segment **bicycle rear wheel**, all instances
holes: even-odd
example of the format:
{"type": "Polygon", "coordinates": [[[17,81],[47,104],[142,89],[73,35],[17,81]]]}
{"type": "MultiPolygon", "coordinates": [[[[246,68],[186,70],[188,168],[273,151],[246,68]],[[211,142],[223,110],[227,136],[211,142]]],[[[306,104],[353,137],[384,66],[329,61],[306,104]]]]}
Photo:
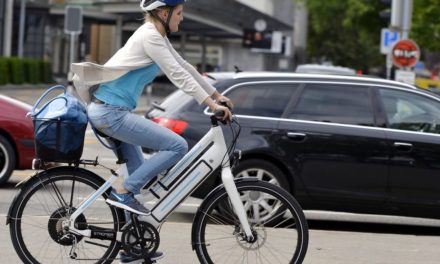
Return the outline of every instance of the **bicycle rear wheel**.
{"type": "Polygon", "coordinates": [[[193,234],[193,244],[200,262],[205,263],[283,263],[301,263],[305,256],[308,245],[308,228],[306,219],[300,206],[292,196],[280,187],[261,181],[244,181],[236,183],[238,190],[246,211],[255,239],[251,242],[246,241],[244,232],[238,219],[234,212],[231,202],[224,188],[207,197],[197,213],[194,221],[193,234]]]}
{"type": "MultiPolygon", "coordinates": [[[[11,206],[10,232],[12,241],[16,251],[24,263],[111,263],[120,249],[120,243],[116,239],[110,240],[95,239],[71,233],[65,230],[63,225],[76,208],[100,187],[105,181],[98,176],[87,170],[69,167],[61,167],[42,172],[25,184],[11,206]],[[72,258],[74,254],[76,258],[72,258]]],[[[108,205],[105,200],[109,194],[105,193],[92,204],[77,218],[75,225],[77,229],[88,229],[92,227],[96,230],[119,230],[124,220],[123,212],[108,205]]]]}

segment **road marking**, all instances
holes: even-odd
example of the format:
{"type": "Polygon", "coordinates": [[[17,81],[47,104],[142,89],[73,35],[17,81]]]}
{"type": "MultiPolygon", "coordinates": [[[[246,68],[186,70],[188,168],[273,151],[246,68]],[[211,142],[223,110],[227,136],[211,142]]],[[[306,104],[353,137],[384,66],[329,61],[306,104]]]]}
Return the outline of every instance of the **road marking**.
{"type": "Polygon", "coordinates": [[[14,171],[13,176],[23,177],[27,177],[33,175],[34,173],[34,171],[32,170],[24,170],[22,171],[14,171]]]}
{"type": "Polygon", "coordinates": [[[96,145],[98,143],[96,139],[85,139],[84,142],[85,145],[96,145]]]}

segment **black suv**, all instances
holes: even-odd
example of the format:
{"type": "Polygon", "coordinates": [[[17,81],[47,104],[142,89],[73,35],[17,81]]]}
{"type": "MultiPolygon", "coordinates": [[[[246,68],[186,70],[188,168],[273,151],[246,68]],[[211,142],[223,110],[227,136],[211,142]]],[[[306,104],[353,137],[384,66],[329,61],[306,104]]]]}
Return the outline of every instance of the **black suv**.
{"type": "MultiPolygon", "coordinates": [[[[365,213],[388,214],[440,218],[440,96],[402,83],[375,78],[362,77],[260,72],[222,75],[220,80],[214,81],[214,86],[233,101],[235,105],[234,113],[239,117],[242,129],[236,148],[242,150],[242,159],[234,172],[236,177],[257,177],[281,186],[291,192],[305,209],[315,209],[365,213]]],[[[209,130],[208,110],[180,91],[176,91],[164,100],[162,104],[149,112],[147,116],[157,122],[167,126],[183,136],[191,147],[209,130]]],[[[196,192],[196,196],[203,196],[219,182],[219,178],[214,175],[196,192]]],[[[231,135],[225,126],[225,135],[231,135]]]]}

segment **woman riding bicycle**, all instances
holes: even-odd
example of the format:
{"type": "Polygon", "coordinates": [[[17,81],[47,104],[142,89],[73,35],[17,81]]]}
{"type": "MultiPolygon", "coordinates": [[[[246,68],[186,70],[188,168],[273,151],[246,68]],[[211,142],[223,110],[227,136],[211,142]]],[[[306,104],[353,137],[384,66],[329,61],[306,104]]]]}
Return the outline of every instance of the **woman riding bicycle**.
{"type": "Polygon", "coordinates": [[[89,63],[73,64],[72,69],[76,75],[75,80],[84,83],[90,82],[100,83],[99,87],[94,93],[88,108],[88,116],[92,125],[101,132],[123,142],[119,147],[127,161],[128,176],[124,180],[122,186],[118,186],[107,201],[110,204],[140,215],[149,215],[150,211],[135,199],[135,195],[139,194],[142,187],[149,183],[155,176],[173,165],[186,154],[188,147],[184,139],[170,130],[131,112],[136,107],[137,101],[146,85],[152,82],[160,70],[168,77],[173,84],[195,98],[199,104],[203,103],[213,110],[221,110],[225,111],[224,120],[230,120],[232,115],[228,108],[215,103],[215,101],[225,101],[232,109],[232,103],[228,98],[221,95],[188,63],[175,51],[167,37],[172,33],[178,31],[179,24],[183,19],[183,4],[186,0],[142,0],[140,5],[145,14],[145,23],[137,29],[124,46],[113,55],[107,63],[102,66],[89,63]],[[140,147],[152,149],[158,152],[150,158],[145,160],[140,147]]]}

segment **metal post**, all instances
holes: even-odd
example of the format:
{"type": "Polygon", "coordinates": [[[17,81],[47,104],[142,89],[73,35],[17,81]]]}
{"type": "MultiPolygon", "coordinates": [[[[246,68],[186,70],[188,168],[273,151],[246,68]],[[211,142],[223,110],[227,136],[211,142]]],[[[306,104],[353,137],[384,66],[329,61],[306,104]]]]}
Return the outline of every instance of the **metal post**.
{"type": "MultiPolygon", "coordinates": [[[[69,65],[71,65],[75,60],[75,44],[76,34],[74,33],[70,33],[70,48],[69,65]]],[[[67,78],[68,78],[68,85],[67,89],[70,93],[74,93],[73,82],[73,72],[72,72],[70,67],[69,66],[69,70],[67,78]]]]}
{"type": "Polygon", "coordinates": [[[70,35],[70,57],[69,61],[71,65],[74,62],[75,58],[75,40],[76,34],[72,33],[70,35]]]}
{"type": "Polygon", "coordinates": [[[205,35],[201,35],[202,52],[201,63],[201,73],[206,72],[207,61],[206,58],[206,39],[205,35]]]}
{"type": "Polygon", "coordinates": [[[391,10],[390,27],[393,31],[400,31],[400,30],[402,26],[402,20],[403,2],[401,2],[405,0],[392,0],[391,10]]]}
{"type": "Polygon", "coordinates": [[[116,22],[116,29],[115,46],[115,51],[119,50],[122,46],[122,33],[123,18],[122,16],[118,16],[116,22]]]}
{"type": "Polygon", "coordinates": [[[150,85],[147,85],[145,89],[146,89],[146,102],[147,106],[150,106],[152,103],[152,91],[153,87],[152,84],[148,84],[150,85]]]}
{"type": "Polygon", "coordinates": [[[390,52],[391,52],[390,50],[386,56],[386,77],[387,79],[391,79],[391,72],[393,64],[391,59],[391,55],[390,52]]]}
{"type": "Polygon", "coordinates": [[[409,34],[411,26],[412,15],[413,7],[413,0],[403,0],[403,5],[402,24],[402,39],[409,39],[409,34]]]}
{"type": "Polygon", "coordinates": [[[26,11],[26,0],[21,0],[20,15],[19,30],[19,34],[18,53],[18,57],[21,58],[23,57],[24,36],[25,21],[26,11]]]}
{"type": "Polygon", "coordinates": [[[185,59],[186,55],[185,57],[185,53],[186,47],[187,37],[186,33],[182,32],[180,35],[180,55],[185,59]]]}
{"type": "Polygon", "coordinates": [[[3,55],[7,57],[11,56],[12,31],[13,21],[13,0],[7,0],[6,3],[5,11],[4,30],[4,36],[3,34],[4,41],[3,46],[4,44],[3,51],[3,55]]]}
{"type": "MultiPolygon", "coordinates": [[[[1,2],[0,3],[0,36],[2,36],[2,38],[0,38],[0,47],[2,51],[3,49],[3,45],[4,39],[3,37],[5,25],[4,21],[5,19],[5,2],[3,1],[1,2]]],[[[1,51],[0,53],[1,55],[1,51]]]]}

